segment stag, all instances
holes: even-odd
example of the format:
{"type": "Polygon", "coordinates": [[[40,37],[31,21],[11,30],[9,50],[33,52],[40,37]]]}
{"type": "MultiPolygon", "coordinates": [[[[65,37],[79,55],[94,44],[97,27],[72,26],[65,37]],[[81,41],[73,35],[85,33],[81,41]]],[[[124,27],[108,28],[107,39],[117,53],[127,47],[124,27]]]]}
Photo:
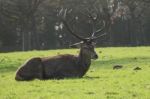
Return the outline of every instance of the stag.
{"type": "MultiPolygon", "coordinates": [[[[37,78],[38,79],[57,79],[70,78],[79,77],[79,78],[84,76],[88,70],[91,64],[91,59],[97,59],[98,57],[98,56],[94,49],[94,43],[96,39],[105,35],[106,34],[98,35],[100,36],[95,36],[95,33],[102,31],[104,29],[100,29],[92,33],[91,32],[92,36],[88,38],[84,38],[79,35],[77,35],[69,25],[65,17],[66,13],[66,9],[64,12],[65,14],[63,18],[62,17],[62,21],[64,25],[71,34],[80,40],[81,40],[81,42],[73,44],[72,46],[75,46],[80,45],[80,50],[79,55],[73,55],[67,54],[63,55],[59,55],[51,57],[45,57],[39,58],[41,57],[33,58],[29,60],[19,68],[16,74],[16,76],[15,78],[17,81],[30,80],[37,78]]],[[[63,12],[61,11],[60,11],[61,13],[63,12]]]]}

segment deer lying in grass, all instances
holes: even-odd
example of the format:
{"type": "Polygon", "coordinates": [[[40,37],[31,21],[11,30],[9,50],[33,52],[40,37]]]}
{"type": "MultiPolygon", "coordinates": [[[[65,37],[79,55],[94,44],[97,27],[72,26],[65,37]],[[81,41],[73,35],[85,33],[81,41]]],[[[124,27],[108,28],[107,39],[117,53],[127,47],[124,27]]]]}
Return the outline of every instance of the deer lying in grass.
{"type": "Polygon", "coordinates": [[[91,37],[87,38],[84,38],[74,33],[72,29],[70,27],[65,19],[64,17],[63,19],[63,23],[72,35],[81,40],[82,42],[74,44],[75,45],[80,45],[80,51],[78,56],[68,54],[55,56],[53,57],[33,58],[29,60],[23,65],[19,68],[16,74],[16,76],[15,78],[17,81],[30,80],[37,78],[38,79],[57,79],[68,78],[79,77],[83,77],[88,70],[91,64],[91,59],[97,59],[98,57],[94,49],[94,41],[98,38],[106,34],[104,34],[97,37],[94,36],[95,33],[98,32],[102,31],[102,29],[93,33],[91,37]]]}

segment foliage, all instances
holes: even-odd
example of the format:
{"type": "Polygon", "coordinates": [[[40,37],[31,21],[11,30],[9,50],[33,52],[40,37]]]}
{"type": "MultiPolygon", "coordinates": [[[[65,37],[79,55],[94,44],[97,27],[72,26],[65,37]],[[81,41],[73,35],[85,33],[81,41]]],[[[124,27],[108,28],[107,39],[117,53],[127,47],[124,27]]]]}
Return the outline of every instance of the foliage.
{"type": "Polygon", "coordinates": [[[55,56],[53,55],[69,53],[77,54],[79,50],[73,49],[56,50],[42,51],[21,52],[5,53],[0,53],[0,99],[29,99],[27,98],[34,99],[48,99],[46,98],[55,99],[78,99],[82,98],[91,99],[100,99],[98,98],[107,99],[149,99],[150,97],[150,84],[149,80],[150,76],[149,71],[150,73],[150,62],[149,64],[150,58],[150,47],[119,47],[115,48],[97,48],[96,50],[99,55],[99,60],[93,61],[90,69],[86,75],[82,78],[78,79],[78,78],[58,80],[49,80],[41,81],[37,79],[29,82],[23,81],[25,82],[18,82],[14,80],[15,72],[20,65],[27,59],[34,57],[55,56]],[[117,64],[124,66],[119,70],[113,70],[113,66],[117,64]],[[137,66],[143,69],[138,71],[133,70],[137,66]]]}
{"type": "Polygon", "coordinates": [[[100,46],[124,46],[132,45],[130,46],[137,45],[149,45],[150,43],[149,25],[150,21],[149,22],[150,12],[149,14],[150,6],[150,2],[147,0],[81,0],[25,0],[0,0],[0,51],[28,50],[39,49],[37,50],[44,49],[65,48],[72,42],[76,41],[64,28],[60,31],[56,31],[54,27],[61,23],[57,15],[60,9],[63,8],[71,9],[73,13],[69,13],[72,18],[67,19],[70,20],[74,17],[78,17],[79,21],[75,22],[76,32],[83,36],[87,36],[95,28],[101,28],[101,25],[97,25],[100,21],[91,22],[91,20],[87,17],[90,12],[93,17],[100,16],[100,20],[106,21],[106,27],[105,31],[108,34],[105,39],[98,40],[100,46]]]}

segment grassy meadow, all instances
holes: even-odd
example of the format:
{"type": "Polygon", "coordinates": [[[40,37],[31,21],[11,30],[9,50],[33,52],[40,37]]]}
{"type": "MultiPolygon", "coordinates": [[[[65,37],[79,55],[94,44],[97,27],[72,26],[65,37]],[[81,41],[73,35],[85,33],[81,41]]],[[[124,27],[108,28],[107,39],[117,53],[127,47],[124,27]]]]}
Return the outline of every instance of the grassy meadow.
{"type": "Polygon", "coordinates": [[[51,50],[45,51],[38,51],[20,52],[4,53],[0,53],[0,99],[150,99],[150,47],[118,47],[114,48],[108,47],[110,48],[96,48],[96,52],[100,55],[98,60],[93,60],[90,68],[86,75],[82,78],[77,78],[58,80],[46,80],[41,81],[36,79],[32,81],[28,81],[18,82],[14,80],[16,69],[28,59],[32,57],[54,56],[55,55],[68,53],[71,54],[78,54],[78,49],[51,50]],[[113,65],[122,65],[124,68],[117,70],[113,70],[113,65]],[[140,67],[142,70],[132,70],[136,67],[140,67]]]}

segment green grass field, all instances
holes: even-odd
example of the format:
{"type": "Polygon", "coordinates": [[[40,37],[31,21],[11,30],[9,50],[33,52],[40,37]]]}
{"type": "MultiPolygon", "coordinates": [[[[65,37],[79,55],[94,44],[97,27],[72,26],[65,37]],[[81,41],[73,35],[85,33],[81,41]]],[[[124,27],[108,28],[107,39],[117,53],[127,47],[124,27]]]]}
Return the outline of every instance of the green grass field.
{"type": "Polygon", "coordinates": [[[86,75],[82,78],[67,79],[59,80],[49,80],[41,81],[36,79],[32,81],[26,82],[27,81],[22,82],[18,82],[14,80],[16,70],[20,65],[24,63],[24,61],[32,57],[41,56],[39,57],[47,56],[51,56],[59,54],[72,53],[77,54],[79,50],[73,49],[56,50],[42,51],[19,52],[7,53],[0,53],[0,99],[150,99],[150,47],[119,47],[115,48],[97,48],[96,50],[99,55],[99,60],[92,61],[92,65],[86,75]],[[123,66],[123,68],[118,70],[113,70],[113,66],[118,64],[123,66]],[[138,71],[132,70],[137,66],[143,69],[138,71]]]}

